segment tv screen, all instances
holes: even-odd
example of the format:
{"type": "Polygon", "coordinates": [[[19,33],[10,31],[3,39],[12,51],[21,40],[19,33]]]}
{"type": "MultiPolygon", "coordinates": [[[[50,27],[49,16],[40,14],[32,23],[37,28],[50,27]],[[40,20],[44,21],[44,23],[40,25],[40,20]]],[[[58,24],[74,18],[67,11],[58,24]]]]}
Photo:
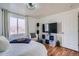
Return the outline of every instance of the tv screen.
{"type": "Polygon", "coordinates": [[[57,33],[57,23],[49,23],[49,33],[57,33]]]}

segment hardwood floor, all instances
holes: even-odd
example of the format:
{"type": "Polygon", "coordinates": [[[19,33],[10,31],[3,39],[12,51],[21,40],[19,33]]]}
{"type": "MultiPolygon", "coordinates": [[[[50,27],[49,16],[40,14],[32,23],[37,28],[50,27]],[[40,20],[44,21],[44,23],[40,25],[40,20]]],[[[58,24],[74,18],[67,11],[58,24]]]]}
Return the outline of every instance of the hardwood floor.
{"type": "Polygon", "coordinates": [[[52,47],[48,45],[45,44],[46,49],[47,47],[48,52],[48,56],[79,56],[79,52],[69,49],[61,47],[57,47],[56,45],[56,47],[52,47]]]}

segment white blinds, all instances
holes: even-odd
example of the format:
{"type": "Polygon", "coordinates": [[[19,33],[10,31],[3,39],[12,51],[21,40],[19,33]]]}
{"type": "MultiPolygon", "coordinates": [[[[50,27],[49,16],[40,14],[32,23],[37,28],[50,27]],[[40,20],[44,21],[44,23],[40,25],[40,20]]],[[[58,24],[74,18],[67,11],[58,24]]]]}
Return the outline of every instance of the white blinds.
{"type": "Polygon", "coordinates": [[[17,14],[10,13],[8,14],[8,20],[9,20],[8,25],[9,25],[9,37],[12,40],[11,38],[13,38],[14,39],[15,36],[17,36],[17,39],[18,37],[20,38],[20,37],[27,37],[27,35],[28,33],[27,33],[27,18],[25,16],[17,15],[17,14]],[[15,31],[13,32],[13,31],[15,31]],[[12,23],[12,24],[11,24],[12,23]],[[12,28],[13,28],[13,29],[12,28]],[[14,28],[15,28],[15,29],[14,28]],[[14,30],[13,30],[14,29],[14,30]],[[11,34],[11,35],[10,34],[11,34]]]}

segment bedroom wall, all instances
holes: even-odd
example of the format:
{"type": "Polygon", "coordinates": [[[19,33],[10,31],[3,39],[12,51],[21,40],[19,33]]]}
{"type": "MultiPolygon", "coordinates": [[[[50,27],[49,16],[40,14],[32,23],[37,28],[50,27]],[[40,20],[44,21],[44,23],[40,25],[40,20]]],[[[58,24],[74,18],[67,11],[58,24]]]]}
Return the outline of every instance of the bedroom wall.
{"type": "Polygon", "coordinates": [[[0,9],[0,36],[2,33],[2,17],[1,19],[2,13],[0,9]]]}
{"type": "MultiPolygon", "coordinates": [[[[63,47],[69,48],[74,50],[78,51],[78,9],[73,9],[75,10],[69,10],[71,11],[64,12],[54,15],[52,15],[39,19],[41,24],[46,23],[50,23],[57,22],[58,24],[58,30],[57,39],[61,41],[63,47]]],[[[42,27],[40,25],[40,38],[41,36],[42,31],[41,33],[42,29],[41,31],[42,27]]]]}
{"type": "Polygon", "coordinates": [[[28,33],[29,31],[28,35],[30,35],[30,33],[36,33],[36,28],[37,30],[36,25],[36,24],[38,21],[36,18],[32,17],[28,17],[28,27],[29,25],[28,30],[29,30],[28,33]]]}

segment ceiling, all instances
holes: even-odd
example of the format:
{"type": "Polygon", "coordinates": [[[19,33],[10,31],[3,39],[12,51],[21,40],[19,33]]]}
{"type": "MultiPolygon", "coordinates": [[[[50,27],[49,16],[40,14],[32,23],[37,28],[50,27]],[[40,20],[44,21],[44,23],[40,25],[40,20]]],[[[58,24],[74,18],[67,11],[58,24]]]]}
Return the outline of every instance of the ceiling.
{"type": "Polygon", "coordinates": [[[77,3],[39,3],[39,8],[35,9],[36,10],[31,10],[27,9],[27,8],[25,3],[0,3],[0,8],[7,9],[9,11],[13,12],[24,15],[28,15],[34,17],[39,17],[39,18],[47,16],[53,14],[55,14],[66,11],[76,8],[78,8],[79,6],[79,4],[77,3]]]}

